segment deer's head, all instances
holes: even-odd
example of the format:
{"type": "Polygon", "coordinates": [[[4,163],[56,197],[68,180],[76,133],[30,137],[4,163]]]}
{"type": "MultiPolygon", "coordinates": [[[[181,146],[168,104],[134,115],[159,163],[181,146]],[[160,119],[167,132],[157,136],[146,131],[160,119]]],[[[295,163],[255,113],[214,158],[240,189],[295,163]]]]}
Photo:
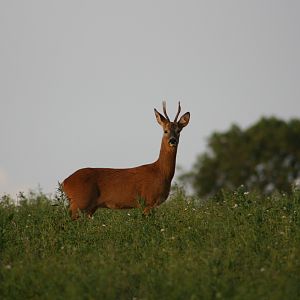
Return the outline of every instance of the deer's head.
{"type": "Polygon", "coordinates": [[[180,134],[183,128],[184,127],[188,125],[190,118],[190,113],[188,112],[182,115],[178,122],[179,113],[180,115],[181,110],[180,101],[178,104],[178,111],[175,118],[173,122],[171,121],[170,120],[167,114],[166,109],[166,103],[167,102],[163,101],[163,108],[164,116],[161,114],[155,109],[154,110],[158,123],[162,126],[164,134],[163,139],[165,145],[171,149],[176,149],[177,146],[179,142],[180,134]]]}

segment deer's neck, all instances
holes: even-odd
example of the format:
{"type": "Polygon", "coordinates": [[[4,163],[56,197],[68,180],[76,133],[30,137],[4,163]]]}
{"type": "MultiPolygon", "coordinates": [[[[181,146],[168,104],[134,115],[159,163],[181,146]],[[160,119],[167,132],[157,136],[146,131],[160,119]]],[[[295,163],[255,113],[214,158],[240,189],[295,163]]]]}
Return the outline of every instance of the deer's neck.
{"type": "Polygon", "coordinates": [[[158,168],[159,166],[160,171],[165,179],[166,180],[171,182],[175,172],[176,160],[177,151],[177,147],[173,148],[169,147],[163,138],[161,145],[160,153],[157,162],[158,168]]]}

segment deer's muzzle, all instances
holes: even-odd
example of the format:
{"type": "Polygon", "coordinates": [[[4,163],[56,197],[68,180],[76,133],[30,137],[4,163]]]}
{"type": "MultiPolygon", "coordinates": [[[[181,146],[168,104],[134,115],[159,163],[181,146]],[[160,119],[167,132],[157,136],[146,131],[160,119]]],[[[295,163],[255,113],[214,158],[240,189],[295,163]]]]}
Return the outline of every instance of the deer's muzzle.
{"type": "Polygon", "coordinates": [[[170,138],[169,141],[169,145],[173,147],[177,146],[178,142],[178,140],[177,139],[173,137],[174,138],[170,138]]]}

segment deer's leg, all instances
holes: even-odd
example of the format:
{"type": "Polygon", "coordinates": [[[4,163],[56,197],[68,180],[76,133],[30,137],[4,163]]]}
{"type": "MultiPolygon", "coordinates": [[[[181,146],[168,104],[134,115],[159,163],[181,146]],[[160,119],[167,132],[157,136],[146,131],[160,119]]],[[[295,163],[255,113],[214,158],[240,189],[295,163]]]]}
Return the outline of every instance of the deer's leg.
{"type": "Polygon", "coordinates": [[[144,208],[143,213],[144,216],[148,216],[152,214],[154,212],[154,208],[157,206],[146,206],[148,207],[144,208]]]}
{"type": "Polygon", "coordinates": [[[159,205],[160,202],[152,198],[147,198],[151,200],[149,201],[147,201],[147,205],[143,210],[143,215],[146,216],[147,216],[153,213],[155,208],[159,205]]]}
{"type": "Polygon", "coordinates": [[[148,216],[151,210],[151,207],[146,207],[145,209],[144,207],[143,214],[144,216],[148,216]]]}
{"type": "Polygon", "coordinates": [[[95,207],[91,209],[87,212],[87,216],[90,220],[91,219],[93,218],[93,215],[97,209],[97,207],[95,207]]]}
{"type": "Polygon", "coordinates": [[[74,201],[73,200],[70,204],[70,208],[69,209],[72,221],[73,220],[77,220],[79,218],[79,214],[78,212],[79,208],[78,207],[74,201]]]}

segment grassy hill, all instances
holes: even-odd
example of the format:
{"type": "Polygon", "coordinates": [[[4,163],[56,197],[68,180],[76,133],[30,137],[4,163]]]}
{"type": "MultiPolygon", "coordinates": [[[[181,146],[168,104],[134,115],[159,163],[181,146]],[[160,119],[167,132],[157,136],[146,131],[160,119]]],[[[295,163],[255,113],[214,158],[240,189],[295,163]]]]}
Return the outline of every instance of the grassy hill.
{"type": "Polygon", "coordinates": [[[140,210],[114,210],[98,209],[93,220],[83,218],[74,222],[70,221],[67,211],[60,197],[54,201],[39,193],[20,197],[18,206],[12,204],[9,197],[3,197],[0,204],[0,299],[244,299],[300,299],[300,192],[296,191],[291,195],[274,194],[269,198],[246,192],[241,188],[234,193],[225,193],[204,202],[186,197],[179,191],[174,194],[169,201],[160,206],[152,216],[143,217],[140,210]]]}

